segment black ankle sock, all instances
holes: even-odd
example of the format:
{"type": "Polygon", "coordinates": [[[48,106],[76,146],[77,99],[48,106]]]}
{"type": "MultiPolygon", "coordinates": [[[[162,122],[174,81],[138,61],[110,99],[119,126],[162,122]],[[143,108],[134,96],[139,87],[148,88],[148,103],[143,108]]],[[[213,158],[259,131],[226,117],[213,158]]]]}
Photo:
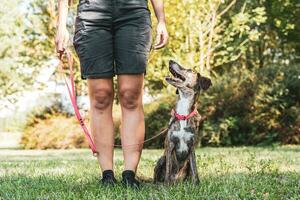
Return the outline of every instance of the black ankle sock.
{"type": "Polygon", "coordinates": [[[122,172],[122,183],[126,185],[127,186],[134,187],[138,188],[140,185],[139,181],[135,179],[135,172],[131,170],[126,170],[122,172]]]}
{"type": "Polygon", "coordinates": [[[111,170],[106,170],[102,172],[102,177],[101,182],[105,184],[115,184],[116,182],[116,180],[114,176],[114,172],[111,170]]]}
{"type": "Polygon", "coordinates": [[[102,173],[102,177],[114,177],[114,172],[111,170],[104,170],[102,173]]]}

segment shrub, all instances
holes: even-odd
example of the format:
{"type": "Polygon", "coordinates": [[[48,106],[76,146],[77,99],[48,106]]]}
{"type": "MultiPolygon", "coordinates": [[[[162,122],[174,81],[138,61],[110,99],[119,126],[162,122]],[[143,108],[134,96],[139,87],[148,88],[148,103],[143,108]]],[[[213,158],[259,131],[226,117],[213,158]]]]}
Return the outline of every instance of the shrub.
{"type": "Polygon", "coordinates": [[[208,120],[204,125],[204,134],[202,140],[202,145],[245,145],[268,144],[278,141],[284,143],[300,144],[300,134],[299,136],[300,120],[300,81],[299,66],[292,65],[288,67],[282,66],[270,66],[253,70],[246,69],[240,70],[235,68],[231,71],[216,79],[212,88],[206,95],[202,96],[202,109],[206,109],[206,113],[209,115],[208,120]]]}
{"type": "MultiPolygon", "coordinates": [[[[199,112],[208,117],[201,130],[201,146],[208,146],[256,145],[264,145],[276,142],[288,144],[300,144],[300,81],[299,66],[292,65],[288,67],[280,66],[270,66],[262,68],[246,69],[241,70],[234,68],[228,72],[224,72],[222,76],[215,77],[213,81],[213,85],[207,92],[201,93],[199,112]]],[[[41,149],[54,148],[64,148],[87,147],[87,143],[80,127],[74,117],[70,118],[64,115],[49,110],[48,113],[38,116],[27,126],[22,139],[22,143],[25,148],[37,148],[41,149]]],[[[146,139],[151,138],[163,129],[167,127],[170,117],[170,112],[175,104],[175,94],[165,94],[151,103],[144,106],[145,115],[146,133],[146,139]]],[[[165,135],[164,133],[155,139],[145,143],[144,148],[159,148],[163,147],[165,135]]],[[[114,118],[116,137],[116,143],[120,145],[120,136],[119,132],[120,122],[120,110],[119,108],[114,111],[114,118]]]]}
{"type": "MultiPolygon", "coordinates": [[[[35,112],[29,119],[25,129],[24,129],[21,140],[21,145],[26,149],[63,149],[88,147],[88,143],[82,130],[76,118],[67,114],[62,114],[59,110],[59,108],[54,106],[46,108],[43,111],[35,112]]],[[[120,113],[117,107],[114,111],[114,116],[115,132],[119,133],[118,131],[120,124],[120,113]]],[[[84,120],[86,125],[89,130],[89,117],[87,113],[84,115],[84,120]]],[[[116,143],[120,142],[120,137],[118,133],[116,136],[116,143]]]]}
{"type": "MultiPolygon", "coordinates": [[[[145,111],[145,129],[146,129],[145,133],[146,139],[150,138],[154,136],[165,128],[166,128],[170,119],[171,115],[171,109],[174,107],[175,103],[175,97],[176,96],[172,95],[167,96],[165,95],[156,100],[151,103],[147,104],[144,109],[145,111]]],[[[162,134],[155,139],[145,143],[143,147],[150,148],[159,148],[163,147],[164,141],[166,134],[162,134]]]]}
{"type": "Polygon", "coordinates": [[[45,116],[41,118],[37,118],[30,124],[28,124],[27,128],[24,130],[21,141],[22,146],[26,149],[60,149],[75,148],[88,147],[88,145],[84,135],[78,123],[74,117],[68,117],[65,115],[57,113],[53,113],[53,114],[45,116]]]}

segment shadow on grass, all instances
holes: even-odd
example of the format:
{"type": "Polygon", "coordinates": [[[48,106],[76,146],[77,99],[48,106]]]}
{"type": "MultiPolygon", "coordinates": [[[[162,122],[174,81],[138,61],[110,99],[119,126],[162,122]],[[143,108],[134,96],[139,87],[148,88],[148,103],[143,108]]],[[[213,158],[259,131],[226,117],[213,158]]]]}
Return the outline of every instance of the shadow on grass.
{"type": "Polygon", "coordinates": [[[253,174],[239,173],[224,174],[200,176],[201,180],[200,185],[194,185],[190,182],[181,183],[171,186],[166,186],[162,184],[154,185],[151,179],[142,177],[142,188],[138,190],[124,187],[120,183],[114,187],[100,186],[98,178],[89,175],[87,176],[49,175],[33,176],[16,175],[0,177],[0,198],[7,199],[175,199],[239,199],[243,198],[266,199],[289,199],[294,198],[296,199],[300,197],[300,177],[299,173],[290,172],[282,173],[257,173],[253,174]]]}

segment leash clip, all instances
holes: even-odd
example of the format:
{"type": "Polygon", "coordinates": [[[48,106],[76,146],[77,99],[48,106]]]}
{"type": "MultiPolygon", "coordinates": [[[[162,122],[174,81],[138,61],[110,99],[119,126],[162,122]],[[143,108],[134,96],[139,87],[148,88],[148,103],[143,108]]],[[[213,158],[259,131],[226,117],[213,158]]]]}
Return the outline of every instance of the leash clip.
{"type": "Polygon", "coordinates": [[[93,156],[96,157],[98,157],[99,153],[97,152],[93,152],[93,156]]]}

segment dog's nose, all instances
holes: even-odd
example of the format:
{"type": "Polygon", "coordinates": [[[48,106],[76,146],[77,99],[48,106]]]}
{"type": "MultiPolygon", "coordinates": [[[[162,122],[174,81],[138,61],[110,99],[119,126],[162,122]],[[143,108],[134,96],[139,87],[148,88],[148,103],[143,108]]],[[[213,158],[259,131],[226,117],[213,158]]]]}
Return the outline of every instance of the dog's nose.
{"type": "Polygon", "coordinates": [[[186,160],[186,159],[188,155],[188,151],[183,151],[176,153],[177,159],[181,161],[186,160]]]}

